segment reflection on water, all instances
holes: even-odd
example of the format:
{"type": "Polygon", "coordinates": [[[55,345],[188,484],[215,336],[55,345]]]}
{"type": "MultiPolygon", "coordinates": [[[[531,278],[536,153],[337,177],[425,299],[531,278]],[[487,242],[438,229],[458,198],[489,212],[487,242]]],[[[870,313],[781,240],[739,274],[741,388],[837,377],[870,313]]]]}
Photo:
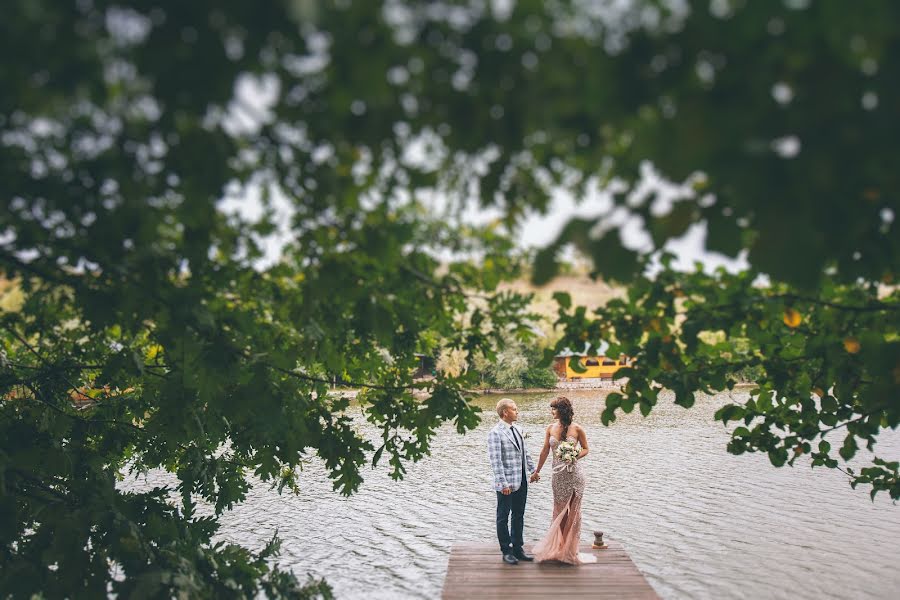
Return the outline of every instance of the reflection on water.
{"type": "MultiPolygon", "coordinates": [[[[588,482],[584,503],[583,543],[591,540],[591,530],[600,529],[625,545],[637,565],[663,598],[894,598],[900,589],[900,512],[883,493],[873,504],[865,490],[851,490],[840,472],[807,467],[773,469],[764,455],[731,456],[724,451],[728,436],[722,424],[711,420],[715,409],[730,398],[727,394],[699,400],[692,410],[683,410],[665,397],[649,418],[628,414],[606,429],[599,423],[605,392],[567,392],[575,408],[575,419],[587,429],[591,451],[584,464],[588,482]]],[[[495,543],[494,520],[495,499],[486,452],[486,435],[497,419],[492,411],[499,396],[488,396],[475,401],[484,411],[481,426],[463,437],[445,426],[435,438],[431,457],[411,466],[404,482],[393,482],[382,468],[367,473],[362,489],[348,500],[334,493],[321,465],[315,463],[303,472],[301,495],[279,495],[263,484],[255,486],[246,502],[221,518],[223,538],[258,548],[277,530],[284,543],[279,561],[302,577],[307,572],[328,578],[339,598],[438,598],[452,543],[467,541],[495,543]]],[[[549,415],[549,394],[515,396],[530,452],[536,461],[549,415]]],[[[538,540],[548,524],[552,505],[549,478],[530,487],[525,527],[526,544],[538,540]]],[[[888,430],[877,446],[878,455],[890,460],[900,459],[900,434],[888,430]]],[[[139,488],[164,482],[168,476],[158,473],[128,486],[139,488]]],[[[360,429],[370,427],[360,418],[360,429]]]]}

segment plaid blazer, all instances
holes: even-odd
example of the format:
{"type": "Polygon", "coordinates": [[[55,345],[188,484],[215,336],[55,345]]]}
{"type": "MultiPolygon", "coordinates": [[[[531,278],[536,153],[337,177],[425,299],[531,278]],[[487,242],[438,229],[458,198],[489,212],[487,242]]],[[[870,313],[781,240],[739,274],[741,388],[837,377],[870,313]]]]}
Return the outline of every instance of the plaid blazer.
{"type": "MultiPolygon", "coordinates": [[[[511,431],[504,421],[500,421],[490,432],[488,436],[488,454],[493,472],[494,491],[500,491],[508,486],[514,492],[522,486],[523,454],[529,475],[535,471],[535,464],[529,455],[526,448],[522,451],[517,448],[511,431]]],[[[524,434],[521,428],[513,425],[518,431],[524,443],[524,434]]]]}

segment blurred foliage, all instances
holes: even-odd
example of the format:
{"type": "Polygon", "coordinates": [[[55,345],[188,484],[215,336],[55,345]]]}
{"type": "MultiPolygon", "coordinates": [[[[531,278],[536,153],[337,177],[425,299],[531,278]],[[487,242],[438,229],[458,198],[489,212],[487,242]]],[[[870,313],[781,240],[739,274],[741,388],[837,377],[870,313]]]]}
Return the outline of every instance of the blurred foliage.
{"type": "Polygon", "coordinates": [[[530,389],[555,388],[558,378],[549,366],[543,364],[543,351],[533,340],[521,340],[508,336],[504,340],[502,349],[498,351],[494,359],[476,361],[473,366],[479,378],[479,386],[484,388],[513,389],[530,389]]]}
{"type": "MultiPolygon", "coordinates": [[[[492,359],[507,329],[520,328],[528,297],[495,291],[497,284],[521,272],[511,239],[524,213],[547,209],[554,188],[576,194],[613,182],[615,208],[597,219],[572,221],[531,266],[537,282],[558,272],[557,255],[569,243],[594,259],[596,274],[632,283],[629,300],[610,304],[592,321],[577,306],[561,312],[567,338],[609,339],[638,360],[623,396],[611,396],[606,418],[635,405],[649,411],[659,385],[671,386],[685,406],[697,390],[727,387],[732,369],[749,365],[765,370],[752,402],[723,411],[721,419],[745,421],[734,433],[731,451],[765,450],[777,465],[809,452],[816,463],[835,467],[825,428],[848,434],[838,453],[850,459],[859,439],[872,445],[879,429],[898,425],[897,293],[877,294],[877,282],[894,285],[898,263],[896,158],[900,4],[875,0],[854,3],[721,1],[604,3],[539,1],[236,2],[12,0],[0,25],[0,176],[5,194],[0,220],[0,261],[7,280],[19,279],[22,297],[6,300],[0,319],[0,588],[12,594],[226,597],[327,595],[322,583],[303,583],[274,566],[275,543],[259,554],[214,541],[216,518],[196,515],[196,501],[209,502],[217,515],[245,498],[250,474],[281,489],[298,485],[293,471],[309,453],[322,458],[341,493],[358,488],[363,465],[385,458],[400,478],[404,462],[424,456],[436,427],[450,420],[463,433],[479,419],[461,392],[474,376],[437,377],[421,402],[412,396],[415,353],[439,354],[445,346],[492,359]],[[707,247],[734,256],[745,250],[751,271],[741,275],[676,274],[665,264],[652,281],[641,276],[645,260],[621,243],[617,225],[624,213],[644,223],[657,247],[699,222],[707,223],[707,247]],[[181,504],[170,505],[167,490],[127,495],[115,487],[123,473],[159,467],[176,473],[181,504]],[[352,428],[346,402],[326,395],[335,381],[365,387],[361,406],[381,437],[365,440],[352,428]],[[638,192],[644,161],[682,187],[676,203],[638,192]],[[503,217],[485,226],[466,225],[462,219],[473,195],[503,217]],[[276,233],[288,241],[280,262],[268,260],[266,240],[276,233]],[[724,341],[708,344],[697,334],[724,330],[724,341]],[[759,272],[769,275],[768,288],[749,285],[759,272]]],[[[879,459],[851,479],[898,497],[897,463],[879,459]]]]}
{"type": "Polygon", "coordinates": [[[446,375],[453,377],[457,377],[466,371],[468,367],[467,356],[465,352],[459,349],[445,348],[436,361],[435,368],[446,375]]]}

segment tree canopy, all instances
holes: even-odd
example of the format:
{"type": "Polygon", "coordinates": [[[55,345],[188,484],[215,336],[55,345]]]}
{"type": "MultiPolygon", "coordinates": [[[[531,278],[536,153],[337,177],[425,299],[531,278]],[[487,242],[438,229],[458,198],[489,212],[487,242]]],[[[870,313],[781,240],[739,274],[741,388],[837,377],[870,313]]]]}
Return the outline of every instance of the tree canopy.
{"type": "MultiPolygon", "coordinates": [[[[900,306],[894,284],[898,266],[896,140],[900,131],[900,5],[874,0],[859,2],[640,1],[630,3],[434,1],[137,2],[14,0],[1,23],[0,168],[5,208],[0,214],[0,266],[22,296],[4,300],[0,321],[0,587],[16,595],[106,594],[297,597],[329,593],[322,582],[305,583],[273,566],[274,543],[261,554],[213,541],[217,520],[194,512],[200,497],[222,512],[244,498],[251,474],[282,488],[299,485],[294,471],[309,454],[322,457],[341,493],[358,488],[363,465],[387,459],[400,478],[406,461],[424,456],[435,428],[448,420],[465,433],[479,418],[464,396],[468,375],[442,376],[413,397],[415,354],[456,348],[491,360],[511,330],[527,337],[527,297],[497,291],[498,282],[523,272],[514,241],[523,216],[547,209],[554,191],[616,190],[614,208],[596,220],[574,220],[529,265],[536,283],[553,277],[561,249],[571,244],[592,258],[596,275],[629,284],[629,297],[597,308],[593,317],[560,294],[561,346],[603,341],[636,358],[623,392],[608,396],[605,420],[636,406],[649,413],[662,386],[676,390],[677,403],[690,407],[695,392],[723,389],[740,369],[753,368],[760,377],[749,403],[722,408],[721,420],[736,421],[730,451],[766,451],[777,466],[809,453],[814,463],[841,468],[828,441],[841,434],[840,459],[851,460],[860,441],[874,447],[879,430],[900,424],[900,306]],[[658,249],[696,223],[706,224],[708,249],[747,259],[746,273],[680,273],[624,245],[617,226],[624,214],[643,223],[658,249]],[[123,473],[159,467],[177,473],[181,503],[170,504],[166,489],[135,495],[115,488],[123,473]],[[383,437],[363,440],[351,426],[346,401],[326,394],[334,381],[364,387],[361,404],[383,437]],[[647,163],[683,190],[675,203],[640,192],[647,163]],[[504,214],[501,222],[472,227],[459,218],[471,198],[504,214]],[[289,232],[280,261],[261,266],[266,235],[289,232]],[[255,191],[261,195],[258,215],[226,209],[255,191]]],[[[880,457],[850,479],[900,499],[898,463],[880,457]]]]}

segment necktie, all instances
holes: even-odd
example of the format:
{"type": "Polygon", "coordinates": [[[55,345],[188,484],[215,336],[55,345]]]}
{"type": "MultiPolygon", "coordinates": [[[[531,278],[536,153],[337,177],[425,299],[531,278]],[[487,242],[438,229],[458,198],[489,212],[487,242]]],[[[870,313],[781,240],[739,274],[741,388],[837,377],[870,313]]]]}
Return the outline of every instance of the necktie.
{"type": "Polygon", "coordinates": [[[523,442],[521,437],[515,427],[511,427],[513,434],[514,439],[517,446],[521,453],[523,446],[523,442]]]}
{"type": "Polygon", "coordinates": [[[514,426],[512,427],[513,435],[515,440],[518,447],[519,452],[522,457],[522,482],[524,486],[526,479],[526,468],[524,456],[524,442],[521,436],[514,426]]]}

